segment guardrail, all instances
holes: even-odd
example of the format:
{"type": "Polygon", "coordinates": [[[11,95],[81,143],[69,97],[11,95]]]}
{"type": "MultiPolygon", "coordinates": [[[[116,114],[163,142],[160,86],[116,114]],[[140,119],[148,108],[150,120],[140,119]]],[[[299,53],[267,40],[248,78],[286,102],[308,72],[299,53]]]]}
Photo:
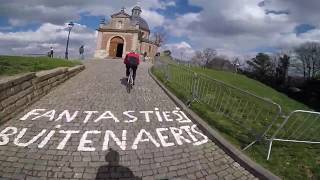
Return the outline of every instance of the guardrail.
{"type": "Polygon", "coordinates": [[[259,141],[269,141],[269,146],[267,160],[270,158],[273,141],[292,142],[299,143],[320,144],[320,112],[298,110],[291,112],[288,116],[284,116],[280,105],[269,99],[263,98],[256,95],[220,81],[206,75],[194,72],[189,67],[167,63],[160,60],[155,62],[154,67],[166,83],[170,83],[171,86],[174,86],[180,98],[189,106],[195,103],[200,103],[206,107],[209,111],[226,118],[228,122],[234,124],[242,130],[240,135],[250,140],[245,140],[247,144],[242,150],[246,150],[259,141]]]}

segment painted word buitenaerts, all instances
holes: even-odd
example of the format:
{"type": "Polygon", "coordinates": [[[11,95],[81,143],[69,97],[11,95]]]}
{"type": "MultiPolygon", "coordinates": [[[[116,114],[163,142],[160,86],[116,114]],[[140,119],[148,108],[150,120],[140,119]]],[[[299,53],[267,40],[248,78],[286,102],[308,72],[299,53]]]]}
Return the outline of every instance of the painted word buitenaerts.
{"type": "Polygon", "coordinates": [[[28,128],[6,127],[0,132],[0,146],[6,145],[10,142],[17,146],[25,147],[38,142],[37,148],[42,148],[46,146],[52,137],[58,134],[58,137],[63,136],[55,149],[61,150],[65,148],[72,136],[82,134],[79,143],[77,150],[80,151],[95,151],[98,149],[92,145],[95,143],[88,137],[104,134],[104,138],[100,146],[103,151],[108,150],[110,140],[112,140],[123,150],[133,149],[132,150],[138,149],[139,143],[143,143],[148,142],[159,148],[160,147],[167,147],[179,145],[186,143],[197,146],[208,142],[208,137],[206,136],[198,130],[196,125],[178,108],[172,111],[160,111],[157,107],[153,111],[126,111],[122,113],[125,118],[121,120],[114,115],[111,111],[100,112],[96,111],[75,111],[71,113],[67,110],[60,112],[55,111],[57,110],[37,109],[32,110],[19,119],[22,121],[35,121],[41,119],[46,119],[50,122],[56,123],[53,129],[43,129],[37,134],[33,136],[26,142],[21,142],[23,138],[28,131],[28,128]],[[65,130],[60,124],[61,122],[70,123],[75,121],[86,124],[87,123],[100,123],[105,120],[110,121],[114,121],[114,123],[134,123],[140,121],[145,121],[146,123],[150,123],[154,120],[162,123],[177,122],[183,124],[188,123],[188,125],[177,127],[161,127],[151,131],[144,129],[134,130],[138,132],[132,142],[128,142],[127,133],[136,134],[127,130],[117,130],[116,133],[110,130],[105,130],[101,131],[95,130],[85,131],[81,132],[80,130],[65,130]],[[173,136],[173,140],[169,141],[169,136],[173,136]],[[145,117],[138,120],[138,115],[145,117]],[[79,120],[80,116],[85,118],[79,120]]]}

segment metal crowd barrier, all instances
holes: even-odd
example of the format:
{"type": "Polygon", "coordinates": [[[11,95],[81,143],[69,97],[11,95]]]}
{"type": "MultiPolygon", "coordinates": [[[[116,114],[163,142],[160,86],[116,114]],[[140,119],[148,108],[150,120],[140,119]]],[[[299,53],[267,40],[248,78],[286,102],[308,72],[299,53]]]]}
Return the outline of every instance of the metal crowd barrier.
{"type": "Polygon", "coordinates": [[[178,95],[183,100],[190,106],[194,103],[201,103],[211,112],[224,117],[230,122],[228,123],[236,124],[238,128],[241,128],[244,134],[238,134],[241,136],[246,138],[247,146],[243,149],[245,150],[260,140],[270,138],[272,134],[271,130],[276,120],[278,120],[281,113],[281,106],[268,99],[261,98],[251,93],[217,80],[205,75],[196,73],[187,67],[156,61],[154,68],[158,70],[167,82],[176,87],[178,95]]]}
{"type": "Polygon", "coordinates": [[[267,139],[269,142],[269,147],[268,151],[267,160],[270,158],[273,141],[288,142],[295,143],[318,144],[320,144],[320,113],[318,112],[299,110],[295,110],[288,115],[282,123],[280,127],[274,133],[271,138],[267,139]]]}
{"type": "Polygon", "coordinates": [[[156,61],[154,67],[158,71],[160,72],[165,82],[175,87],[179,97],[185,100],[186,104],[190,106],[194,103],[202,103],[209,111],[227,118],[229,122],[236,124],[242,131],[241,137],[249,137],[250,141],[244,142],[249,144],[243,150],[247,149],[259,141],[269,141],[269,146],[267,160],[270,158],[272,147],[274,141],[297,143],[316,144],[320,144],[320,112],[297,110],[291,112],[288,116],[284,116],[280,105],[270,100],[255,95],[251,93],[225,83],[203,74],[199,74],[193,71],[189,67],[168,63],[161,61],[156,61]]]}

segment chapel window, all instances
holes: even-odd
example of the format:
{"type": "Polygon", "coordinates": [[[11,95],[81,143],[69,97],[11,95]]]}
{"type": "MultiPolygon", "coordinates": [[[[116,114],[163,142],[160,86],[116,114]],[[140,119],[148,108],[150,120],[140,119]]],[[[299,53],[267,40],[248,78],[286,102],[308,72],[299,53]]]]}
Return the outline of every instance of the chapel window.
{"type": "Polygon", "coordinates": [[[116,26],[118,29],[122,29],[123,27],[123,22],[122,21],[118,21],[116,25],[116,26]]]}

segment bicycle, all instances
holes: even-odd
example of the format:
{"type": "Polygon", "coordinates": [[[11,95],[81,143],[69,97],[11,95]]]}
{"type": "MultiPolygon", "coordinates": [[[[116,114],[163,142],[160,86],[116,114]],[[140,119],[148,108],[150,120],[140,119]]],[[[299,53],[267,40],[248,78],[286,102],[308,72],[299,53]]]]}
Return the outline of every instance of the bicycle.
{"type": "Polygon", "coordinates": [[[127,86],[127,92],[130,93],[131,89],[132,91],[133,85],[133,81],[134,83],[133,78],[133,71],[131,67],[129,71],[130,71],[129,77],[128,75],[127,86]]]}

